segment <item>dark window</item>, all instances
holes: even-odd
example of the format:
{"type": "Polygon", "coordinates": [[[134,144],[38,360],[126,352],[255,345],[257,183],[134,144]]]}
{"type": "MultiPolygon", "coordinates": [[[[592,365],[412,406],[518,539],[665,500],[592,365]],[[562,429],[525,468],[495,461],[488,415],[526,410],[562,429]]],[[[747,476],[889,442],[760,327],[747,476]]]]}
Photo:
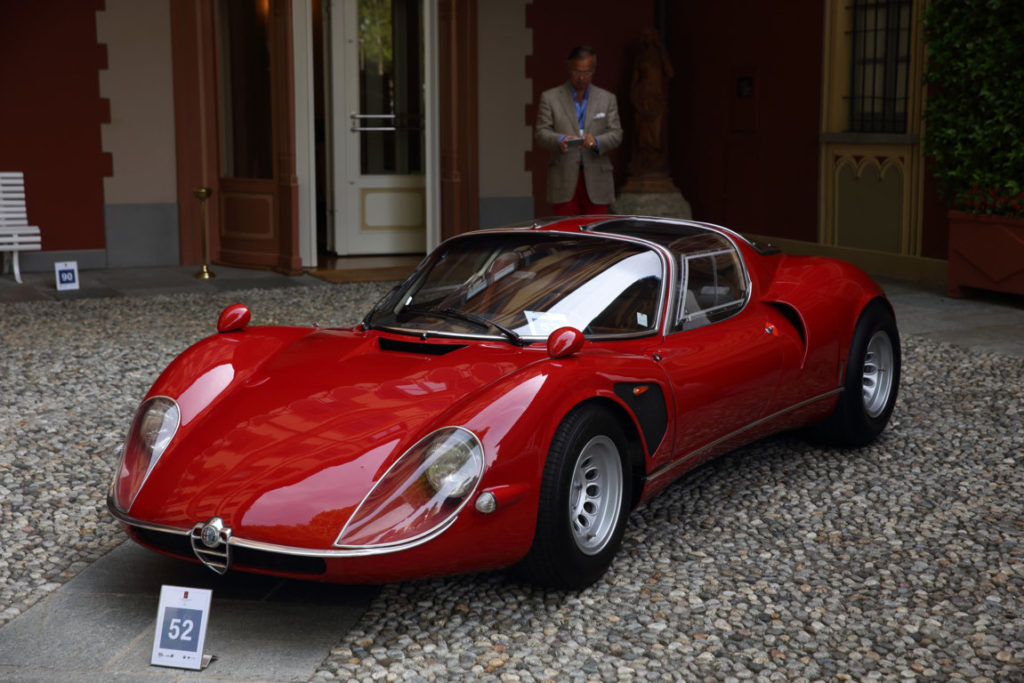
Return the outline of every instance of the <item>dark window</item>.
{"type": "Polygon", "coordinates": [[[682,255],[680,262],[684,280],[680,288],[679,312],[670,331],[689,330],[726,319],[742,309],[747,299],[747,282],[737,254],[730,248],[709,253],[691,256],[682,255]]]}
{"type": "Polygon", "coordinates": [[[220,117],[222,148],[221,153],[222,175],[236,178],[267,179],[273,177],[269,32],[269,4],[258,0],[220,0],[217,6],[219,35],[218,45],[220,76],[220,117]]]}
{"type": "Polygon", "coordinates": [[[358,11],[360,76],[359,80],[361,173],[366,174],[421,174],[424,166],[422,155],[423,140],[422,3],[414,0],[359,0],[358,11]]]}
{"type": "Polygon", "coordinates": [[[907,118],[912,10],[912,0],[853,0],[848,9],[852,14],[852,48],[850,102],[850,131],[866,133],[906,133],[907,118]]]}

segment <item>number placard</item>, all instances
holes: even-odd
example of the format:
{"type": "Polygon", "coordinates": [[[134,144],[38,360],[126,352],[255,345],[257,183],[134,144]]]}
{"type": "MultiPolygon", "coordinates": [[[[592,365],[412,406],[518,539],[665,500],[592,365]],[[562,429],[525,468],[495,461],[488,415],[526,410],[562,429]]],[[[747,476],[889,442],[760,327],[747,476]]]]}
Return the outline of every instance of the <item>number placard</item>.
{"type": "Polygon", "coordinates": [[[77,261],[72,261],[68,262],[55,262],[55,272],[56,288],[58,291],[73,290],[78,290],[80,286],[79,283],[78,266],[77,261]]]}
{"type": "Polygon", "coordinates": [[[152,665],[200,670],[203,665],[203,649],[212,594],[212,590],[163,585],[161,591],[151,661],[152,665]]]}

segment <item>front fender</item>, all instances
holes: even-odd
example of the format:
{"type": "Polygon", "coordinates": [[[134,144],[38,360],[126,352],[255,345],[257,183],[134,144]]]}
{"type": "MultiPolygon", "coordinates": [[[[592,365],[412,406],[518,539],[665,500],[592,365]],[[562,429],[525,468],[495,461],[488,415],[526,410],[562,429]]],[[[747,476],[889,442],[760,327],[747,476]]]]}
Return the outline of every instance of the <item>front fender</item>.
{"type": "MultiPolygon", "coordinates": [[[[657,387],[651,394],[661,396],[664,402],[671,394],[664,374],[653,360],[642,355],[613,354],[585,347],[580,353],[568,358],[552,359],[539,349],[537,360],[453,406],[436,424],[462,425],[472,430],[483,442],[487,465],[476,495],[489,491],[496,492],[500,503],[496,513],[485,515],[470,509],[468,517],[473,518],[473,543],[502,546],[493,548],[512,563],[524,556],[533,541],[542,478],[549,447],[559,424],[572,409],[584,402],[597,399],[614,403],[630,421],[634,432],[643,441],[643,425],[633,409],[616,390],[617,385],[657,387]],[[516,493],[506,501],[502,496],[509,491],[516,493]]],[[[644,468],[646,472],[650,452],[658,449],[659,444],[650,445],[645,443],[644,468]]],[[[661,444],[671,444],[667,420],[661,444]]],[[[665,404],[665,413],[671,415],[671,407],[665,404]]]]}
{"type": "Polygon", "coordinates": [[[309,328],[293,327],[254,327],[235,332],[214,335],[196,342],[173,360],[160,375],[147,393],[145,398],[160,395],[171,397],[178,401],[183,414],[183,424],[187,424],[191,419],[205,410],[231,387],[240,384],[258,372],[263,365],[277,353],[298,339],[315,331],[309,328]]]}

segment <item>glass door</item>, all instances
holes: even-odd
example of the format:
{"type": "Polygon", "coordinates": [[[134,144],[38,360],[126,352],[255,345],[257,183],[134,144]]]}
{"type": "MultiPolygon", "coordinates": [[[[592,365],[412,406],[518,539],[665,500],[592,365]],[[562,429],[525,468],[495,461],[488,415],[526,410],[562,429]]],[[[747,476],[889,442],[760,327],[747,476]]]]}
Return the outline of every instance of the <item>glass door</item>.
{"type": "Polygon", "coordinates": [[[335,250],[340,254],[422,253],[426,246],[426,225],[424,129],[424,32],[422,0],[333,0],[331,7],[335,186],[335,250]]]}

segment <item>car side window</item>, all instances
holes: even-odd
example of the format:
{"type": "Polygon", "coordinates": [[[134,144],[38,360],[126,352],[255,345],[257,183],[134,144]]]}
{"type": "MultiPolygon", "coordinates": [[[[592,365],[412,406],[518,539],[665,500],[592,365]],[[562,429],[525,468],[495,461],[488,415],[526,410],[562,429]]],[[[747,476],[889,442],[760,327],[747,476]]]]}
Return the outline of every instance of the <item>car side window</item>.
{"type": "Polygon", "coordinates": [[[728,318],[743,308],[747,295],[747,283],[738,256],[732,248],[696,254],[679,254],[681,277],[680,295],[672,332],[695,329],[728,318]]]}

